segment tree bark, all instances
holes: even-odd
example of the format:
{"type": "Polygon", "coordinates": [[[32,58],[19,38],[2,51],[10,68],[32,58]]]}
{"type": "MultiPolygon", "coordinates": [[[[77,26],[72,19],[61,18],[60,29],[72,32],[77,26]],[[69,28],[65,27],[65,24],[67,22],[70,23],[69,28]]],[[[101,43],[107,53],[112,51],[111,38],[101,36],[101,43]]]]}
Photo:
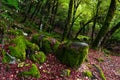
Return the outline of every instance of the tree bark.
{"type": "Polygon", "coordinates": [[[97,48],[100,47],[102,41],[104,36],[105,36],[109,29],[109,27],[110,23],[113,18],[115,10],[116,5],[116,1],[115,0],[111,0],[110,6],[108,12],[104,23],[97,36],[92,45],[93,48],[97,48]]]}
{"type": "Polygon", "coordinates": [[[68,15],[66,21],[66,22],[63,33],[61,41],[62,41],[66,38],[64,37],[67,37],[68,28],[70,25],[72,17],[73,8],[73,4],[74,0],[70,0],[69,4],[68,15]]]}

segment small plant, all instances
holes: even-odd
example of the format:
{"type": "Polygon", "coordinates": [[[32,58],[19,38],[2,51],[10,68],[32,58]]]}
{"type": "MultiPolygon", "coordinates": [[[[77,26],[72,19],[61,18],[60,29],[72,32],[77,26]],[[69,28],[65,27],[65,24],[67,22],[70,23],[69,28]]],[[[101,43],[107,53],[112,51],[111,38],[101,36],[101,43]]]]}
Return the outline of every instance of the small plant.
{"type": "Polygon", "coordinates": [[[90,79],[92,76],[92,72],[88,70],[87,69],[84,73],[84,75],[89,77],[90,79]]]}
{"type": "Polygon", "coordinates": [[[62,75],[60,76],[70,76],[70,71],[71,73],[70,69],[66,69],[62,71],[62,75]]]}

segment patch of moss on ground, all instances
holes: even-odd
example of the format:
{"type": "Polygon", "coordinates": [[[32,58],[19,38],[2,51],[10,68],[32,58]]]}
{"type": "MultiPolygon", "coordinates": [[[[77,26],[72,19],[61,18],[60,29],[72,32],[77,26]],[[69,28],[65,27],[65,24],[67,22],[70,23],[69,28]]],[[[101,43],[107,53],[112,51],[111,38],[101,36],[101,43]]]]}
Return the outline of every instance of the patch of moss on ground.
{"type": "Polygon", "coordinates": [[[102,70],[99,66],[94,64],[94,65],[97,69],[99,73],[101,78],[103,79],[101,80],[106,80],[106,78],[102,70]]]}
{"type": "Polygon", "coordinates": [[[32,64],[31,68],[27,71],[24,71],[18,74],[19,76],[28,77],[30,76],[36,78],[40,78],[40,74],[39,70],[35,64],[32,64]]]}
{"type": "Polygon", "coordinates": [[[88,70],[87,69],[84,73],[84,75],[90,77],[88,78],[92,78],[92,72],[88,70]]]}
{"type": "Polygon", "coordinates": [[[30,58],[32,61],[40,64],[45,62],[46,60],[46,55],[42,52],[38,52],[38,53],[30,55],[30,58]]]}

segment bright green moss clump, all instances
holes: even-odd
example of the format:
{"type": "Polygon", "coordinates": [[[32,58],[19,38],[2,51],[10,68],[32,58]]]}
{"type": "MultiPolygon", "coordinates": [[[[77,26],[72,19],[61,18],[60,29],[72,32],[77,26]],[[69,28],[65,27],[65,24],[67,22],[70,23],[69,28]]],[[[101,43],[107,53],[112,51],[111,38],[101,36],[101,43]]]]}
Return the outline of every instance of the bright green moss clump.
{"type": "Polygon", "coordinates": [[[40,78],[40,73],[36,65],[34,64],[32,64],[31,68],[27,71],[22,72],[19,74],[20,76],[29,77],[30,76],[36,78],[40,78]]]}
{"type": "Polygon", "coordinates": [[[84,72],[84,75],[90,77],[88,78],[92,78],[92,72],[88,70],[84,72]]]}
{"type": "Polygon", "coordinates": [[[32,61],[40,64],[45,62],[46,60],[46,55],[42,52],[38,52],[38,53],[30,55],[30,58],[32,61]]]}
{"type": "MultiPolygon", "coordinates": [[[[35,50],[39,50],[39,47],[37,45],[30,42],[23,37],[25,36],[17,36],[16,38],[12,40],[12,44],[15,44],[14,48],[13,46],[11,46],[9,47],[10,53],[10,55],[16,58],[21,60],[22,61],[26,59],[26,49],[29,47],[31,50],[32,51],[35,52],[35,50]]],[[[31,53],[32,53],[33,52],[31,52],[31,53]]]]}
{"type": "Polygon", "coordinates": [[[42,52],[43,50],[46,54],[51,53],[53,52],[53,53],[57,50],[60,43],[60,42],[53,38],[44,36],[43,34],[39,35],[41,34],[35,34],[34,36],[33,34],[32,41],[32,42],[37,44],[42,50],[42,52]]]}
{"type": "Polygon", "coordinates": [[[56,57],[57,55],[58,59],[60,59],[61,62],[69,66],[74,68],[75,67],[76,68],[80,66],[85,59],[88,53],[88,49],[89,47],[86,43],[74,42],[71,42],[67,43],[61,44],[56,52],[56,57]]]}
{"type": "Polygon", "coordinates": [[[23,36],[20,36],[16,37],[14,40],[13,38],[12,44],[13,42],[16,46],[15,47],[11,46],[9,47],[10,53],[10,54],[18,59],[23,60],[27,59],[26,58],[26,51],[24,50],[28,49],[26,47],[25,38],[23,36]]]}

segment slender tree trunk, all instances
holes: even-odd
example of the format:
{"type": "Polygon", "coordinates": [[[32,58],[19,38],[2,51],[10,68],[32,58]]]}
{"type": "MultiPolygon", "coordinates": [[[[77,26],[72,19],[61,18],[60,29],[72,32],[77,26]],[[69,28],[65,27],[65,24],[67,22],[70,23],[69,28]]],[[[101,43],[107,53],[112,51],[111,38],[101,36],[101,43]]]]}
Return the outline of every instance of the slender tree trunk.
{"type": "Polygon", "coordinates": [[[74,0],[74,4],[73,2],[74,6],[74,9],[72,19],[72,20],[69,30],[68,28],[67,38],[70,38],[73,25],[74,25],[74,23],[79,16],[81,14],[79,13],[77,17],[75,17],[76,15],[77,10],[82,0],[74,0]]]}
{"type": "MultiPolygon", "coordinates": [[[[91,41],[92,43],[94,38],[95,27],[97,22],[97,18],[94,18],[94,22],[92,28],[91,41]]],[[[98,15],[98,9],[101,2],[99,1],[101,0],[98,0],[98,2],[96,8],[95,16],[97,17],[98,15]]]]}
{"type": "Polygon", "coordinates": [[[94,48],[100,47],[101,43],[103,39],[103,38],[107,32],[108,32],[110,23],[113,18],[115,10],[116,5],[116,1],[115,0],[111,0],[110,6],[107,14],[106,19],[104,23],[97,36],[95,40],[92,45],[93,49],[94,48]]]}
{"type": "Polygon", "coordinates": [[[74,0],[70,0],[69,4],[68,15],[66,21],[66,22],[63,33],[61,41],[63,41],[65,37],[67,37],[68,28],[70,25],[72,17],[72,15],[73,9],[72,11],[73,7],[73,4],[74,0]]]}

